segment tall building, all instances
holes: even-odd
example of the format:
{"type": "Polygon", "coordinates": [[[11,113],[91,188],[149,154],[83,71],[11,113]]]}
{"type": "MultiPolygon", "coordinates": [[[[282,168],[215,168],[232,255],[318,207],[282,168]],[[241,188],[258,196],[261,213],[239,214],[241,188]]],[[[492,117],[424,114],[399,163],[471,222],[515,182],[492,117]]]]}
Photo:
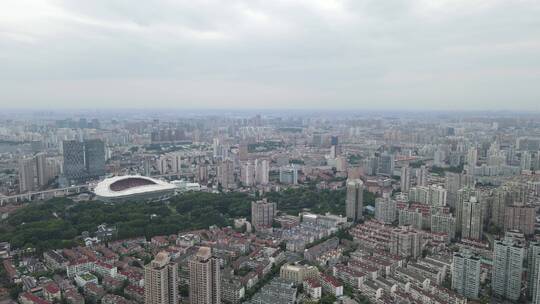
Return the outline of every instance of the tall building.
{"type": "Polygon", "coordinates": [[[476,197],[472,196],[466,201],[462,202],[462,210],[461,237],[469,239],[481,240],[482,236],[483,222],[482,207],[480,203],[476,197]]]}
{"type": "Polygon", "coordinates": [[[48,184],[50,178],[50,174],[47,163],[47,159],[45,153],[37,153],[34,157],[36,164],[36,178],[37,186],[42,187],[48,184]]]}
{"type": "Polygon", "coordinates": [[[255,164],[251,160],[242,164],[241,169],[241,180],[243,185],[249,187],[255,185],[256,180],[255,179],[256,175],[256,171],[255,164]]]}
{"type": "Polygon", "coordinates": [[[347,218],[353,221],[363,220],[363,194],[364,186],[362,180],[358,179],[347,180],[346,190],[347,191],[346,198],[346,214],[347,218]]]}
{"type": "Polygon", "coordinates": [[[222,161],[218,167],[218,181],[221,185],[222,187],[227,189],[231,189],[235,187],[234,168],[234,163],[231,159],[227,159],[223,161],[222,161]]]}
{"type": "Polygon", "coordinates": [[[211,248],[207,247],[200,247],[195,256],[188,262],[189,274],[189,296],[190,304],[221,304],[221,276],[219,260],[211,255],[211,248]]]}
{"type": "Polygon", "coordinates": [[[522,279],[522,266],[525,254],[525,247],[517,241],[509,237],[505,237],[506,239],[495,241],[494,248],[492,278],[492,290],[494,295],[513,301],[518,300],[520,296],[522,279]]]}
{"type": "Polygon", "coordinates": [[[256,201],[252,201],[251,206],[251,218],[253,227],[256,229],[268,228],[272,226],[273,221],[274,217],[277,212],[277,208],[276,203],[268,202],[267,199],[256,201]]]}
{"type": "Polygon", "coordinates": [[[247,161],[248,159],[248,144],[244,142],[243,142],[239,144],[238,148],[238,152],[239,160],[242,161],[247,161]]]}
{"type": "Polygon", "coordinates": [[[75,140],[63,141],[63,173],[65,177],[69,180],[82,181],[87,177],[86,172],[84,146],[83,142],[75,140]]]}
{"type": "Polygon", "coordinates": [[[105,149],[103,141],[96,139],[92,140],[86,140],[82,142],[74,140],[63,141],[63,156],[64,160],[63,171],[66,178],[71,181],[82,182],[90,178],[96,178],[105,175],[105,149]]]}
{"type": "Polygon", "coordinates": [[[375,201],[375,218],[380,221],[384,223],[389,224],[393,223],[396,219],[396,201],[389,198],[377,198],[375,201]]]}
{"type": "Polygon", "coordinates": [[[463,203],[467,201],[472,197],[480,197],[480,193],[474,188],[470,187],[465,187],[463,188],[458,190],[457,193],[455,204],[456,215],[456,228],[458,232],[461,232],[462,226],[462,224],[463,203]]]}
{"type": "Polygon", "coordinates": [[[295,165],[289,165],[291,166],[282,167],[280,168],[279,173],[280,183],[285,184],[297,184],[298,182],[298,170],[295,165]]]}
{"type": "Polygon", "coordinates": [[[540,303],[539,285],[540,255],[540,241],[532,241],[529,245],[527,253],[527,278],[528,282],[527,287],[527,295],[529,300],[532,300],[532,303],[540,303]]]}
{"type": "Polygon", "coordinates": [[[509,191],[503,187],[499,187],[494,191],[493,202],[491,210],[492,215],[491,218],[491,222],[495,225],[499,227],[504,227],[505,215],[506,207],[512,204],[511,195],[509,191]]]}
{"type": "Polygon", "coordinates": [[[435,233],[444,233],[448,234],[450,240],[451,239],[455,238],[455,231],[456,219],[450,214],[442,214],[438,213],[440,214],[435,214],[431,215],[431,231],[435,233]]]}
{"type": "Polygon", "coordinates": [[[535,231],[536,210],[534,206],[530,205],[521,205],[517,206],[507,206],[505,209],[505,219],[504,226],[505,230],[518,230],[522,232],[526,235],[533,235],[535,231]]]}
{"type": "Polygon", "coordinates": [[[428,184],[428,171],[425,165],[423,165],[418,169],[416,171],[416,185],[419,186],[427,186],[428,184]]]}
{"type": "Polygon", "coordinates": [[[480,269],[481,263],[480,258],[467,252],[461,253],[457,252],[453,254],[452,273],[452,289],[464,296],[471,299],[477,299],[479,294],[480,284],[480,269]]]}
{"type": "Polygon", "coordinates": [[[394,169],[394,155],[385,152],[379,156],[379,158],[378,173],[384,175],[389,175],[389,176],[393,175],[394,169]]]}
{"type": "Polygon", "coordinates": [[[164,252],[160,252],[156,256],[154,260],[144,268],[144,276],[145,304],[178,304],[178,264],[171,262],[168,253],[164,252]]]}
{"type": "Polygon", "coordinates": [[[404,166],[401,168],[400,185],[401,192],[406,193],[408,193],[411,186],[411,168],[408,166],[404,166]]]}
{"type": "Polygon", "coordinates": [[[19,175],[19,187],[21,193],[37,190],[37,185],[35,179],[35,173],[36,169],[35,162],[33,158],[26,158],[19,161],[18,171],[19,175]]]}
{"type": "Polygon", "coordinates": [[[265,185],[269,183],[269,161],[265,159],[256,159],[255,164],[256,176],[256,180],[257,184],[265,185]]]}
{"type": "Polygon", "coordinates": [[[410,228],[411,227],[403,226],[402,227],[393,229],[391,233],[390,244],[390,252],[393,254],[399,255],[403,257],[409,257],[416,258],[421,255],[422,245],[422,236],[420,232],[410,228]]]}

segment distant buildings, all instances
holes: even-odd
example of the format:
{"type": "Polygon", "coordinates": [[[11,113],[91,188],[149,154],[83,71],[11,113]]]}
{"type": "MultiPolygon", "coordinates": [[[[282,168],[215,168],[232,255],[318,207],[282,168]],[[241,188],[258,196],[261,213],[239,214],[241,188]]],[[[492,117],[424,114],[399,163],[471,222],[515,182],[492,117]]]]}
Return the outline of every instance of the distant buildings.
{"type": "MultiPolygon", "coordinates": [[[[178,304],[178,265],[170,261],[170,258],[166,252],[159,252],[151,263],[145,266],[144,271],[145,300],[145,304],[178,304]]],[[[201,302],[190,302],[193,303],[203,303],[201,302]]]]}
{"type": "Polygon", "coordinates": [[[188,262],[189,272],[189,298],[190,304],[221,304],[221,278],[219,262],[217,258],[212,257],[211,248],[207,247],[200,247],[195,256],[188,262]]]}
{"type": "Polygon", "coordinates": [[[364,185],[361,179],[357,179],[347,180],[346,189],[346,214],[347,218],[353,221],[358,221],[363,219],[363,195],[364,185]]]}
{"type": "Polygon", "coordinates": [[[404,166],[401,168],[400,185],[401,192],[406,193],[408,193],[411,186],[411,168],[408,166],[404,166]]]}
{"type": "Polygon", "coordinates": [[[482,207],[480,203],[475,196],[469,198],[469,200],[462,202],[462,223],[461,234],[462,238],[481,240],[482,236],[483,224],[483,220],[482,207]]]}
{"type": "Polygon", "coordinates": [[[51,159],[47,159],[45,153],[38,153],[31,157],[19,160],[18,168],[19,176],[19,189],[20,193],[23,193],[31,191],[36,191],[50,183],[53,178],[59,174],[59,166],[51,159]]]}
{"type": "Polygon", "coordinates": [[[384,223],[389,224],[393,223],[396,219],[397,210],[396,207],[396,201],[392,199],[388,198],[377,198],[375,201],[375,218],[380,221],[384,223]]]}
{"type": "Polygon", "coordinates": [[[218,181],[221,186],[226,189],[232,189],[236,187],[236,184],[234,170],[234,163],[233,161],[229,159],[224,159],[219,165],[217,169],[217,171],[218,181]]]}

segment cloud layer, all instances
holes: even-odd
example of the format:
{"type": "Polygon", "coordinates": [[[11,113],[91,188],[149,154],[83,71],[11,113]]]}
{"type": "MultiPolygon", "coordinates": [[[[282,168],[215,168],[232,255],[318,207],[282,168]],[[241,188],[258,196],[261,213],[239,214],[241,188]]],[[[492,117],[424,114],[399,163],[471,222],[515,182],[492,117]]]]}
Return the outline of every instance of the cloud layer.
{"type": "Polygon", "coordinates": [[[261,108],[410,109],[493,110],[540,110],[540,1],[462,0],[350,0],[278,0],[268,1],[212,0],[190,1],[156,0],[139,1],[119,0],[69,1],[38,0],[4,0],[0,5],[0,107],[96,107],[261,108]]]}

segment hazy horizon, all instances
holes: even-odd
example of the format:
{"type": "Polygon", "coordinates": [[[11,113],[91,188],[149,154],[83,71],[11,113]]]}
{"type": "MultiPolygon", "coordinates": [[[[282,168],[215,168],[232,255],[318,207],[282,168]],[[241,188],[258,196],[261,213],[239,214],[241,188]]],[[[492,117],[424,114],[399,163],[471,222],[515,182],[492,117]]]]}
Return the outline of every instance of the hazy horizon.
{"type": "Polygon", "coordinates": [[[0,106],[4,109],[76,109],[275,110],[428,111],[510,111],[515,112],[540,111],[540,3],[536,1],[377,1],[204,1],[147,1],[134,4],[126,1],[55,1],[7,0],[0,5],[0,106]]]}

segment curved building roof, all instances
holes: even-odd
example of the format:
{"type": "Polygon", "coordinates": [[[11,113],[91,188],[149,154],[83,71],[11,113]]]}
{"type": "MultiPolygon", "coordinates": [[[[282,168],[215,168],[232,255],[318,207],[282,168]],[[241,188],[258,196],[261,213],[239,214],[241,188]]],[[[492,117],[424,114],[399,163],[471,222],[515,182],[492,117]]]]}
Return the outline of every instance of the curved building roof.
{"type": "Polygon", "coordinates": [[[120,198],[140,195],[141,194],[148,194],[148,193],[172,191],[176,188],[174,185],[164,181],[143,176],[133,175],[129,175],[127,176],[118,176],[104,179],[104,180],[97,184],[94,190],[95,195],[102,198],[120,198]]]}

